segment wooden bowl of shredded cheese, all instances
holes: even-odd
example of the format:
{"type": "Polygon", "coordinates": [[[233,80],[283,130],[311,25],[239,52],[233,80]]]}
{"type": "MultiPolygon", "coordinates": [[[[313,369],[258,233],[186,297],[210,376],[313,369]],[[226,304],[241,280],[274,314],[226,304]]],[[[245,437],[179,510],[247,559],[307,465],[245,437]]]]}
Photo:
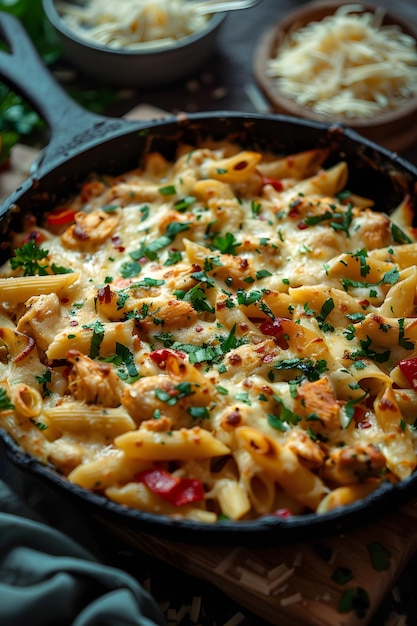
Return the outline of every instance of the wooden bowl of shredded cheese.
{"type": "Polygon", "coordinates": [[[126,87],[148,87],[159,86],[184,78],[199,68],[215,50],[218,33],[226,17],[226,13],[199,14],[197,3],[187,7],[187,0],[120,0],[116,2],[109,0],[43,0],[43,8],[48,19],[54,28],[62,45],[65,57],[70,64],[84,75],[106,85],[126,87]]]}
{"type": "Polygon", "coordinates": [[[381,6],[360,3],[320,0],[292,12],[263,35],[256,50],[254,64],[256,79],[275,111],[319,121],[342,123],[394,151],[405,151],[417,142],[417,29],[381,6]]]}

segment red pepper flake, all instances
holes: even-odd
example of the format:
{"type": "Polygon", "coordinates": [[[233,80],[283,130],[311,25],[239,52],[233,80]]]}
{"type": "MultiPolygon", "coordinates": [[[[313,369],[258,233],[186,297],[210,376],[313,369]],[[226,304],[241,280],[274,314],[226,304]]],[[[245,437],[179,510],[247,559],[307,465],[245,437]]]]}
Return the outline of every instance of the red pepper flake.
{"type": "Polygon", "coordinates": [[[300,222],[297,224],[297,228],[300,230],[304,230],[308,228],[308,225],[304,222],[300,222]]]}
{"type": "Polygon", "coordinates": [[[235,164],[233,168],[236,171],[243,170],[248,166],[248,162],[244,160],[235,164]]]}
{"type": "Polygon", "coordinates": [[[202,325],[198,324],[195,328],[195,331],[198,332],[198,333],[203,331],[204,329],[202,325]]]}
{"type": "Polygon", "coordinates": [[[112,292],[109,285],[107,284],[103,289],[103,287],[98,289],[97,294],[98,300],[100,304],[110,304],[112,299],[112,292]]]}

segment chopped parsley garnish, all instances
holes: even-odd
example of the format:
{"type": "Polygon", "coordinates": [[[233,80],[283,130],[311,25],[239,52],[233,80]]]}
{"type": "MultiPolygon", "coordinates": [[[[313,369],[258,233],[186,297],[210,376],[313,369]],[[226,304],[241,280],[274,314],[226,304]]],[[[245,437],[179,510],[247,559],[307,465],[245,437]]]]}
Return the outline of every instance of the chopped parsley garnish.
{"type": "Polygon", "coordinates": [[[13,404],[8,397],[6,389],[4,387],[0,387],[0,409],[1,411],[8,410],[12,410],[15,408],[13,404]]]}
{"type": "Polygon", "coordinates": [[[353,216],[353,204],[349,203],[347,207],[347,211],[343,213],[333,213],[333,220],[340,220],[339,222],[333,221],[330,222],[330,226],[336,231],[340,231],[345,233],[346,237],[348,238],[350,237],[349,230],[352,222],[353,216]]]}
{"type": "Polygon", "coordinates": [[[400,244],[407,244],[412,243],[412,239],[403,231],[395,224],[393,222],[391,225],[391,233],[395,243],[400,244]]]}
{"type": "Polygon", "coordinates": [[[350,359],[356,359],[359,357],[365,357],[375,361],[379,363],[383,363],[388,361],[390,357],[391,353],[389,350],[381,353],[376,352],[375,350],[371,349],[372,340],[368,335],[367,338],[360,341],[360,348],[350,353],[350,359]]]}
{"type": "Polygon", "coordinates": [[[391,552],[380,543],[378,542],[374,542],[367,545],[369,555],[373,568],[377,571],[383,571],[388,570],[391,564],[390,560],[392,556],[391,552]]]}
{"type": "Polygon", "coordinates": [[[278,396],[274,395],[273,398],[279,405],[279,417],[274,414],[267,414],[267,420],[269,425],[274,428],[283,432],[288,431],[288,424],[295,425],[302,420],[301,418],[285,405],[284,401],[278,396]]]}
{"type": "Polygon", "coordinates": [[[399,326],[399,335],[398,344],[403,348],[407,350],[413,350],[414,348],[414,343],[406,338],[404,335],[405,330],[404,329],[404,325],[405,321],[403,317],[398,320],[399,326]]]}
{"type": "Polygon", "coordinates": [[[63,266],[58,266],[54,263],[52,263],[50,267],[52,269],[53,273],[57,275],[60,274],[64,274],[73,273],[73,270],[69,268],[67,268],[63,266]]]}
{"type": "Polygon", "coordinates": [[[116,352],[115,354],[105,358],[100,357],[100,360],[116,365],[116,372],[121,379],[129,383],[133,382],[139,378],[139,374],[136,367],[133,354],[128,347],[116,341],[116,352]]]}
{"type": "Polygon", "coordinates": [[[83,328],[93,330],[93,333],[90,346],[89,354],[88,356],[93,359],[99,356],[101,344],[104,338],[105,331],[103,326],[101,322],[97,320],[94,324],[88,325],[84,325],[83,328]]]}
{"type": "Polygon", "coordinates": [[[129,287],[133,289],[136,288],[146,288],[157,287],[162,285],[165,284],[165,280],[161,279],[156,279],[149,277],[145,277],[144,279],[138,282],[133,283],[133,284],[129,287]]]}
{"type": "Polygon", "coordinates": [[[188,407],[187,412],[191,415],[193,419],[209,419],[210,417],[209,410],[205,407],[188,407]]]}
{"type": "Polygon", "coordinates": [[[260,301],[263,295],[263,290],[254,290],[247,292],[242,289],[237,289],[237,300],[239,305],[248,306],[255,303],[260,301]]]}
{"type": "Polygon", "coordinates": [[[366,277],[370,270],[370,266],[367,263],[367,258],[368,254],[365,248],[351,255],[353,256],[353,257],[358,259],[360,263],[360,272],[361,276],[366,277]]]}
{"type": "Polygon", "coordinates": [[[194,196],[185,196],[185,197],[178,200],[174,203],[174,208],[179,212],[184,212],[189,208],[195,203],[196,199],[194,196]]]}
{"type": "Polygon", "coordinates": [[[342,567],[338,567],[333,573],[331,577],[332,580],[338,584],[342,585],[347,583],[348,582],[353,579],[353,575],[352,571],[348,568],[342,567]]]}
{"type": "Polygon", "coordinates": [[[334,327],[330,323],[325,321],[327,317],[331,312],[334,308],[334,302],[332,298],[328,298],[323,304],[320,313],[316,316],[317,322],[318,320],[319,328],[325,332],[334,332],[334,327]]]}
{"type": "Polygon", "coordinates": [[[352,203],[348,203],[346,212],[335,212],[336,207],[333,205],[329,205],[330,208],[323,213],[318,215],[308,216],[302,221],[308,226],[313,226],[325,221],[330,221],[330,225],[333,230],[344,232],[348,239],[350,236],[349,230],[353,217],[353,207],[352,203]]]}
{"type": "Polygon", "coordinates": [[[190,223],[172,222],[168,226],[165,234],[150,242],[142,244],[139,249],[138,249],[128,254],[135,262],[145,257],[152,261],[157,260],[159,251],[171,244],[172,244],[177,234],[185,231],[190,228],[190,223]]]}
{"type": "Polygon", "coordinates": [[[141,272],[142,268],[141,264],[138,262],[133,260],[132,262],[125,262],[121,265],[120,272],[122,277],[125,278],[133,278],[135,277],[141,272]]]}
{"type": "Polygon", "coordinates": [[[261,270],[258,270],[256,273],[256,279],[259,279],[257,280],[267,277],[272,276],[272,273],[269,271],[265,269],[261,270]]]}
{"type": "Polygon", "coordinates": [[[14,256],[10,260],[11,269],[23,269],[23,276],[32,276],[36,275],[45,276],[51,273],[47,270],[51,270],[55,274],[60,274],[73,273],[74,270],[60,266],[53,263],[49,266],[48,264],[42,266],[39,262],[48,257],[49,251],[41,248],[37,246],[34,240],[30,240],[22,246],[14,250],[14,256]]]}
{"type": "Polygon", "coordinates": [[[171,333],[162,332],[155,335],[154,338],[162,343],[164,347],[168,347],[166,348],[172,347],[175,341],[174,337],[175,336],[171,333]]]}
{"type": "Polygon", "coordinates": [[[175,195],[176,193],[176,189],[174,185],[167,185],[158,189],[159,192],[163,195],[175,195]]]}
{"type": "Polygon", "coordinates": [[[213,246],[217,249],[224,254],[237,255],[236,248],[242,245],[236,240],[235,236],[228,231],[224,237],[220,236],[214,237],[213,242],[213,246]]]}
{"type": "Polygon", "coordinates": [[[43,392],[44,396],[48,396],[52,394],[51,393],[50,388],[49,390],[46,384],[51,382],[52,378],[52,372],[49,370],[45,370],[45,371],[42,376],[36,376],[36,379],[39,384],[42,385],[43,392]]]}
{"type": "Polygon", "coordinates": [[[328,370],[327,363],[325,360],[321,360],[315,361],[308,358],[291,358],[278,361],[274,364],[273,368],[279,370],[292,370],[294,369],[299,370],[304,378],[311,382],[318,380],[324,372],[328,370]]]}
{"type": "Polygon", "coordinates": [[[191,383],[187,382],[183,382],[174,386],[173,392],[168,392],[160,388],[155,389],[154,393],[156,398],[170,406],[174,406],[179,400],[183,398],[194,394],[191,383]]]}
{"type": "Polygon", "coordinates": [[[369,596],[365,589],[359,587],[346,590],[343,594],[338,605],[338,611],[341,613],[346,613],[354,611],[358,617],[362,618],[365,617],[366,613],[370,606],[369,596]]]}
{"type": "MultiPolygon", "coordinates": [[[[383,284],[390,284],[392,285],[398,282],[399,278],[399,271],[397,267],[396,267],[384,274],[383,278],[377,283],[368,283],[354,280],[346,278],[341,278],[341,282],[343,287],[346,292],[349,287],[358,288],[373,288],[379,286],[383,284]]],[[[370,295],[376,296],[377,292],[376,292],[370,295]]]]}
{"type": "Polygon", "coordinates": [[[47,275],[48,264],[42,266],[39,262],[48,257],[49,251],[38,247],[34,241],[30,240],[21,247],[14,250],[14,254],[15,256],[10,259],[10,264],[12,269],[22,269],[24,276],[47,275]]]}
{"type": "Polygon", "coordinates": [[[164,266],[169,266],[174,265],[182,261],[182,253],[179,251],[169,250],[168,253],[168,258],[164,261],[164,266]]]}
{"type": "Polygon", "coordinates": [[[139,211],[141,215],[141,222],[145,221],[149,216],[150,212],[150,207],[147,205],[143,205],[139,210],[139,211]]]}
{"type": "Polygon", "coordinates": [[[330,220],[333,216],[333,212],[328,210],[326,210],[326,212],[322,214],[304,217],[304,223],[309,226],[313,226],[318,224],[324,221],[330,220]]]}
{"type": "Polygon", "coordinates": [[[173,292],[175,296],[179,299],[190,303],[196,311],[213,313],[216,311],[207,300],[205,291],[201,287],[201,283],[199,283],[186,292],[182,290],[177,290],[173,292]]]}

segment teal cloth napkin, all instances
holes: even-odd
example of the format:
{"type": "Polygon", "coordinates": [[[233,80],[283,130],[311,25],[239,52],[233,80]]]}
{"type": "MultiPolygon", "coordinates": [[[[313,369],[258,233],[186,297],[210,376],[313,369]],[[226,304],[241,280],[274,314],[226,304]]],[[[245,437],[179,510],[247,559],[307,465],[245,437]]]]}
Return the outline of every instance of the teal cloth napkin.
{"type": "Polygon", "coordinates": [[[34,511],[5,483],[0,480],[0,625],[5,626],[116,626],[163,626],[164,618],[156,602],[132,576],[120,570],[101,563],[96,556],[68,535],[44,522],[38,512],[34,511]]]}

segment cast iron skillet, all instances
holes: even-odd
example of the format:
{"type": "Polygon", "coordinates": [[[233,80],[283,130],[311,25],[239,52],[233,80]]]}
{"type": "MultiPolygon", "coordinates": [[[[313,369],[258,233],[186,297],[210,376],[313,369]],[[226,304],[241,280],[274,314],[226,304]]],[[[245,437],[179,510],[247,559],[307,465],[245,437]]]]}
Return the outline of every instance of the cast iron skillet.
{"type": "MultiPolygon", "coordinates": [[[[0,34],[8,45],[9,52],[0,52],[0,74],[9,85],[24,96],[47,122],[50,132],[50,141],[29,177],[0,208],[0,222],[2,230],[3,254],[7,255],[7,228],[16,227],[25,211],[36,213],[47,209],[76,189],[77,183],[94,170],[104,173],[119,173],[139,165],[146,151],[159,150],[167,157],[173,156],[177,142],[182,141],[192,144],[207,137],[238,140],[242,146],[284,154],[319,146],[329,147],[331,151],[328,166],[342,158],[348,162],[350,171],[349,189],[374,199],[379,210],[388,212],[408,193],[417,212],[417,167],[345,128],[276,115],[252,115],[234,112],[221,112],[173,117],[151,122],[137,123],[98,116],[87,112],[72,101],[47,71],[20,24],[9,14],[0,13],[0,34]]],[[[224,521],[212,526],[186,520],[181,521],[125,508],[68,482],[53,469],[42,464],[21,450],[9,435],[0,429],[0,441],[9,475],[23,476],[22,484],[36,485],[40,490],[50,488],[96,519],[128,532],[135,530],[177,540],[200,543],[257,545],[282,541],[305,540],[338,532],[376,518],[417,497],[417,473],[396,485],[386,484],[364,500],[322,515],[311,514],[285,519],[268,516],[249,522],[224,521]]]]}

